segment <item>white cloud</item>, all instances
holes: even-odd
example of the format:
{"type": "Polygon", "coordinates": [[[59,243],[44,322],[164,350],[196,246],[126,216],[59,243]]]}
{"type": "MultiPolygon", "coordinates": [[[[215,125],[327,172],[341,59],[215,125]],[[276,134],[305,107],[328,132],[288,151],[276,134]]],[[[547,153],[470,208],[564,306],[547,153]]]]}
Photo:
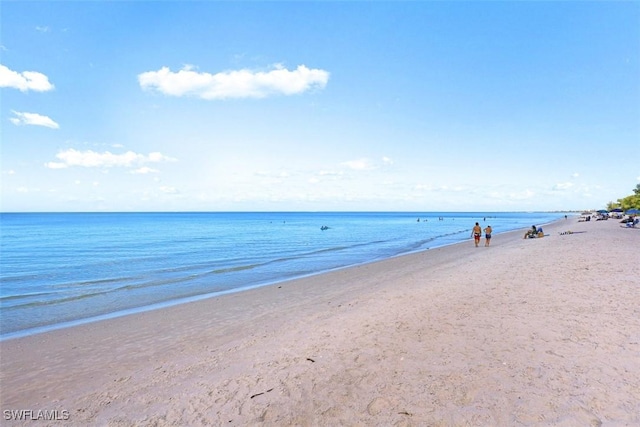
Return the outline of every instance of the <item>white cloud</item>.
{"type": "Polygon", "coordinates": [[[418,184],[414,186],[413,189],[420,191],[432,191],[433,189],[433,187],[429,184],[418,184]]]}
{"type": "Polygon", "coordinates": [[[245,69],[214,74],[194,71],[192,66],[186,66],[178,72],[173,72],[166,66],[157,71],[144,72],[138,75],[138,80],[142,89],[149,90],[154,90],[167,95],[176,96],[195,96],[206,100],[236,98],[261,98],[275,94],[290,95],[302,93],[313,88],[324,88],[329,78],[329,72],[318,69],[310,69],[302,65],[290,71],[277,64],[273,70],[267,72],[253,71],[245,69]]]}
{"type": "Polygon", "coordinates": [[[322,170],[317,173],[321,176],[342,176],[343,174],[344,173],[340,171],[322,170]]]}
{"type": "Polygon", "coordinates": [[[558,183],[553,186],[553,190],[556,191],[568,190],[574,186],[574,184],[570,182],[565,182],[567,183],[558,183]]]}
{"type": "Polygon", "coordinates": [[[264,182],[282,182],[291,177],[290,173],[284,170],[279,171],[258,171],[252,174],[260,178],[264,178],[264,182]]]}
{"type": "Polygon", "coordinates": [[[0,64],[0,87],[5,87],[14,88],[24,92],[31,90],[41,92],[53,90],[55,86],[50,83],[47,76],[41,73],[32,71],[25,71],[21,73],[11,70],[7,67],[0,64]]]}
{"type": "Polygon", "coordinates": [[[10,118],[10,121],[14,124],[18,126],[23,125],[29,125],[42,126],[54,129],[58,129],[59,127],[58,123],[57,123],[50,118],[36,113],[32,113],[20,112],[12,111],[16,117],[10,118]]]}
{"type": "Polygon", "coordinates": [[[353,170],[360,171],[372,170],[393,165],[393,160],[387,157],[382,157],[379,161],[375,161],[368,158],[362,158],[348,161],[341,163],[341,165],[353,170]]]}
{"type": "Polygon", "coordinates": [[[166,194],[178,194],[179,192],[175,187],[167,186],[163,186],[159,187],[160,191],[166,194]]]}
{"type": "Polygon", "coordinates": [[[154,163],[166,161],[174,161],[176,160],[157,152],[151,153],[147,156],[130,151],[122,154],[114,154],[108,151],[100,153],[89,150],[84,152],[73,149],[68,149],[57,154],[56,158],[60,160],[59,162],[49,162],[44,165],[52,169],[60,169],[75,166],[104,168],[115,167],[136,167],[148,163],[154,163]]]}
{"type": "Polygon", "coordinates": [[[374,168],[374,167],[370,160],[365,158],[361,158],[363,159],[358,159],[344,162],[341,164],[351,169],[360,171],[363,170],[370,170],[374,168]]]}
{"type": "Polygon", "coordinates": [[[149,167],[145,166],[131,171],[131,174],[144,174],[155,173],[160,172],[156,169],[151,168],[149,167]]]}
{"type": "Polygon", "coordinates": [[[68,165],[64,163],[49,162],[45,164],[45,166],[51,169],[63,169],[68,167],[68,165]]]}

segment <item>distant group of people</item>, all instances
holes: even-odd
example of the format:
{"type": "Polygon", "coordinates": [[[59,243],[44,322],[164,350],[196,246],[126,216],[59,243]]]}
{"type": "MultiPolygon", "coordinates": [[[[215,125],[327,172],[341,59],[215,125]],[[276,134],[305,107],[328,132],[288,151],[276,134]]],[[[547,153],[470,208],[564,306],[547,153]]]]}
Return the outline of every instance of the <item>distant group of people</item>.
{"type": "MultiPolygon", "coordinates": [[[[474,240],[475,246],[478,247],[480,243],[482,236],[483,231],[485,235],[485,247],[490,246],[492,231],[492,227],[489,225],[483,229],[481,227],[477,221],[471,232],[471,236],[474,240]]],[[[537,227],[534,225],[524,233],[524,239],[529,238],[544,237],[544,232],[542,227],[537,227]]]]}
{"type": "Polygon", "coordinates": [[[478,222],[476,222],[472,230],[472,234],[471,235],[474,239],[475,246],[478,247],[482,236],[483,230],[485,234],[485,247],[488,247],[490,244],[492,231],[492,227],[489,225],[483,229],[480,226],[478,222]]]}

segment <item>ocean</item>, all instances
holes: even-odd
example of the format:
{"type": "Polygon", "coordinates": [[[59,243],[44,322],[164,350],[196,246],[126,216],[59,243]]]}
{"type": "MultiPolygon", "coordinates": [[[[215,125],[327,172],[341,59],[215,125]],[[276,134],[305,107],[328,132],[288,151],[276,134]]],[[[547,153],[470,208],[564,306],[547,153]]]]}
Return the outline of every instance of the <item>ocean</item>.
{"type": "Polygon", "coordinates": [[[324,212],[320,213],[274,212],[234,213],[1,213],[0,219],[0,340],[72,325],[268,285],[287,280],[456,243],[468,239],[474,222],[493,226],[494,234],[548,223],[563,217],[565,213],[415,212],[324,212]]]}

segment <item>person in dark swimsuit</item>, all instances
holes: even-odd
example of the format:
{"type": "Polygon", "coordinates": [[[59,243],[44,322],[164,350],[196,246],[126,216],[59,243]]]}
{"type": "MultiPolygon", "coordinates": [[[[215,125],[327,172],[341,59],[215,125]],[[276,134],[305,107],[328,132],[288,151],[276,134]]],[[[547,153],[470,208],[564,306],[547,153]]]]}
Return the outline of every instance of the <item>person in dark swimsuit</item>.
{"type": "Polygon", "coordinates": [[[489,224],[484,230],[485,234],[485,247],[488,247],[490,244],[491,236],[492,232],[492,228],[489,224]]]}

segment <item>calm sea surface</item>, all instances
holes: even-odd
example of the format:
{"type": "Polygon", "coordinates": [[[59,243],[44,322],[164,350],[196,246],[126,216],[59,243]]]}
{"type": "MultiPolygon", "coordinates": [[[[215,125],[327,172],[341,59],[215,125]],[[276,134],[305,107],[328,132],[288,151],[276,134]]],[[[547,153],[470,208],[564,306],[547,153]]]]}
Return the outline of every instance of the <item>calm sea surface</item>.
{"type": "Polygon", "coordinates": [[[495,233],[549,223],[565,215],[558,213],[341,213],[0,213],[0,338],[20,336],[45,330],[230,292],[236,292],[285,280],[459,242],[468,238],[474,222],[492,226],[495,233]]]}

